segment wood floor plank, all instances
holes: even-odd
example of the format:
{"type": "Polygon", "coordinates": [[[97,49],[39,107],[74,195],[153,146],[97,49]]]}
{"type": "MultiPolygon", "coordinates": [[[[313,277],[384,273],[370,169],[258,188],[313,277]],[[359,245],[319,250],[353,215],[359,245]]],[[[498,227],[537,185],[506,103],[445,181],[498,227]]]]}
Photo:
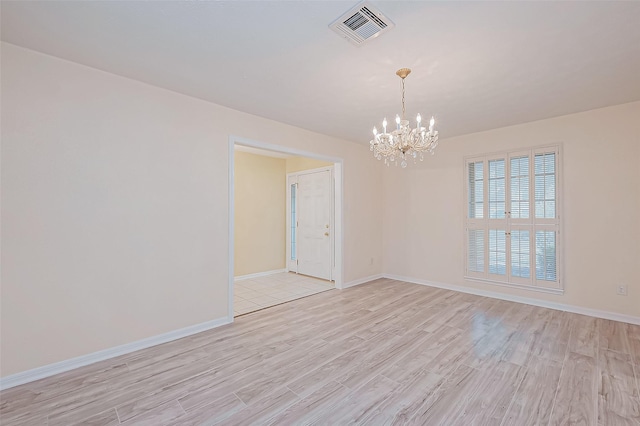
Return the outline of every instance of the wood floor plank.
{"type": "Polygon", "coordinates": [[[326,384],[330,382],[335,381],[358,366],[367,356],[372,357],[378,352],[387,349],[386,343],[390,340],[390,336],[385,334],[382,334],[362,343],[354,348],[306,372],[301,372],[297,378],[288,383],[288,387],[294,392],[302,397],[306,397],[326,384]]]}
{"type": "Polygon", "coordinates": [[[206,421],[202,425],[212,425],[216,424],[233,425],[247,425],[266,424],[273,417],[279,413],[284,411],[301,399],[286,387],[282,387],[261,399],[254,404],[246,407],[233,415],[223,420],[206,421]]]}
{"type": "Polygon", "coordinates": [[[337,400],[336,404],[329,408],[322,418],[311,423],[319,425],[332,425],[360,423],[369,416],[378,404],[390,393],[400,385],[398,383],[381,375],[378,375],[355,390],[345,398],[341,400],[337,400]]]}
{"type": "Polygon", "coordinates": [[[416,410],[422,406],[445,381],[444,377],[421,369],[417,371],[386,396],[363,421],[363,424],[376,425],[406,422],[415,414],[416,410]]]}
{"type": "Polygon", "coordinates": [[[454,337],[448,344],[447,344],[440,348],[440,351],[432,358],[424,363],[423,368],[428,371],[445,376],[447,376],[456,369],[457,366],[463,364],[469,353],[475,350],[475,343],[471,340],[466,340],[463,338],[464,334],[454,337]]]}
{"type": "Polygon", "coordinates": [[[462,335],[462,331],[442,324],[439,329],[432,333],[422,342],[418,346],[407,352],[404,356],[393,363],[389,363],[382,368],[381,373],[390,378],[399,382],[403,382],[420,370],[424,369],[425,365],[435,359],[438,354],[452,341],[462,335]]]}
{"type": "Polygon", "coordinates": [[[571,334],[569,342],[569,351],[596,358],[598,349],[598,322],[596,318],[575,314],[570,314],[571,328],[571,334]]]}
{"type": "Polygon", "coordinates": [[[550,426],[571,424],[580,425],[592,425],[597,423],[597,370],[595,358],[571,352],[569,352],[563,366],[549,424],[550,426]]]}
{"type": "Polygon", "coordinates": [[[115,409],[110,409],[91,417],[85,419],[78,423],[84,426],[113,426],[121,424],[115,409]]]}
{"type": "Polygon", "coordinates": [[[603,319],[597,319],[599,342],[599,348],[630,354],[631,353],[629,341],[629,336],[627,332],[629,324],[603,319]]]}
{"type": "Polygon", "coordinates": [[[137,426],[154,426],[166,424],[176,419],[185,414],[184,410],[176,400],[172,400],[142,414],[120,424],[128,426],[136,425],[137,426]]]}
{"type": "MultiPolygon", "coordinates": [[[[275,356],[264,362],[249,367],[230,376],[226,376],[209,384],[209,385],[200,389],[196,388],[185,396],[178,400],[186,410],[192,410],[207,404],[212,400],[217,399],[250,385],[254,382],[264,380],[268,380],[278,369],[305,357],[306,352],[294,351],[288,351],[275,356]]],[[[310,352],[318,350],[323,347],[328,347],[329,343],[322,341],[317,341],[307,347],[310,352]]]]}
{"type": "MultiPolygon", "coordinates": [[[[8,389],[0,392],[0,418],[10,413],[14,413],[22,409],[23,410],[36,402],[38,397],[42,392],[38,391],[36,386],[36,391],[32,391],[28,386],[32,384],[28,384],[8,389]]],[[[59,379],[59,375],[55,375],[56,379],[59,379]]]]}
{"type": "MultiPolygon", "coordinates": [[[[632,362],[638,367],[640,367],[640,325],[626,324],[628,338],[629,340],[632,358],[632,362]]],[[[636,374],[640,371],[636,370],[636,374]]]]}
{"type": "Polygon", "coordinates": [[[635,378],[630,355],[612,351],[601,349],[599,353],[599,378],[598,401],[598,421],[603,424],[620,425],[640,425],[640,398],[635,385],[635,378]]]}
{"type": "Polygon", "coordinates": [[[462,364],[448,376],[445,382],[432,393],[421,406],[416,409],[412,417],[407,422],[403,419],[396,419],[391,424],[428,425],[449,425],[459,415],[460,411],[466,403],[469,395],[476,385],[475,380],[481,376],[482,372],[462,364]]]}
{"type": "Polygon", "coordinates": [[[521,384],[514,396],[512,403],[504,417],[503,425],[517,425],[526,426],[545,425],[549,423],[551,411],[562,369],[562,363],[557,361],[534,357],[529,362],[521,384]]]}
{"type": "MultiPolygon", "coordinates": [[[[462,362],[472,367],[480,369],[489,368],[494,368],[497,363],[510,360],[516,358],[517,352],[516,347],[522,336],[517,330],[509,329],[496,324],[495,326],[485,331],[480,332],[482,337],[478,339],[476,336],[466,338],[467,342],[477,340],[467,352],[465,357],[462,362]]],[[[525,360],[517,363],[524,366],[528,360],[525,356],[525,360]]]]}
{"type": "Polygon", "coordinates": [[[344,399],[347,395],[351,393],[350,389],[334,381],[330,381],[307,397],[295,403],[285,410],[271,419],[268,424],[273,425],[282,425],[309,424],[324,420],[328,409],[338,401],[344,399]]]}
{"type": "Polygon", "coordinates": [[[603,426],[639,424],[640,326],[622,323],[381,278],[371,283],[340,291],[332,290],[238,317],[232,324],[0,392],[0,423],[4,426],[29,425],[124,425],[291,424],[316,424],[517,425],[598,424],[603,426]]]}
{"type": "Polygon", "coordinates": [[[308,371],[328,359],[332,359],[362,343],[362,339],[356,336],[352,336],[342,341],[336,342],[319,347],[315,350],[311,350],[303,356],[295,360],[288,360],[286,364],[272,365],[271,369],[265,369],[265,374],[258,379],[254,379],[248,384],[236,390],[235,393],[244,403],[249,405],[258,399],[269,393],[274,388],[279,387],[294,379],[298,376],[300,371],[308,371]]]}
{"type": "Polygon", "coordinates": [[[570,323],[570,314],[562,311],[551,311],[548,315],[541,332],[540,337],[533,352],[533,355],[558,361],[562,361],[566,354],[570,337],[571,328],[570,323]]]}
{"type": "Polygon", "coordinates": [[[377,375],[385,365],[392,363],[401,358],[404,352],[408,351],[417,346],[428,337],[428,333],[420,330],[415,332],[405,334],[401,336],[391,337],[382,350],[370,355],[365,356],[356,366],[342,375],[336,378],[337,381],[352,389],[357,388],[377,375]]]}
{"type": "Polygon", "coordinates": [[[451,424],[462,425],[500,425],[508,409],[512,400],[526,373],[527,368],[507,362],[498,362],[490,369],[485,369],[475,380],[475,387],[467,393],[467,401],[460,413],[451,424]]]}
{"type": "Polygon", "coordinates": [[[231,393],[219,399],[204,405],[196,410],[188,411],[183,415],[178,417],[174,420],[167,423],[167,426],[199,426],[205,424],[213,424],[222,422],[247,407],[235,394],[231,393]]]}

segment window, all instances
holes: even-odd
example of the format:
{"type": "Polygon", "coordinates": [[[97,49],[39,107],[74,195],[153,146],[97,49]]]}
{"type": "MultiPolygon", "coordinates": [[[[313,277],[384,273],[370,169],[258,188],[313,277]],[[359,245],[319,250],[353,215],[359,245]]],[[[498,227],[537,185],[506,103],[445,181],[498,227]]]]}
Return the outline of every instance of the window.
{"type": "Polygon", "coordinates": [[[465,223],[465,277],[545,291],[561,292],[559,252],[558,248],[560,231],[559,196],[559,147],[549,147],[470,158],[465,161],[465,180],[467,207],[465,223]]]}

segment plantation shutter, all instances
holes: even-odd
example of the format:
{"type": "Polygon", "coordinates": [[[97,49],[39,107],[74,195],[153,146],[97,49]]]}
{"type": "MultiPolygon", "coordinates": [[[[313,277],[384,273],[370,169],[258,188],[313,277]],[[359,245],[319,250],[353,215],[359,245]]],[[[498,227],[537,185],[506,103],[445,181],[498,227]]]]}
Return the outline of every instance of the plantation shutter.
{"type": "Polygon", "coordinates": [[[465,163],[465,196],[466,202],[465,229],[465,277],[553,292],[561,291],[559,268],[559,233],[560,229],[558,177],[558,147],[548,147],[467,159],[465,163]]]}

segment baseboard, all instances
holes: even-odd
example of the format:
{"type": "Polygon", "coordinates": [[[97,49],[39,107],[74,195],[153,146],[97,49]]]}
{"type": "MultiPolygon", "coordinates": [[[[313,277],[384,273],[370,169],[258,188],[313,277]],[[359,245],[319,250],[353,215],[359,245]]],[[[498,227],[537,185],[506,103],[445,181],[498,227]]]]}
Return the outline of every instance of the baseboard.
{"type": "Polygon", "coordinates": [[[437,282],[391,274],[382,274],[386,278],[450,290],[481,296],[526,304],[584,315],[616,321],[640,325],[640,317],[633,316],[612,312],[553,302],[532,298],[510,295],[496,292],[437,282]]]}
{"type": "Polygon", "coordinates": [[[105,360],[178,339],[215,328],[232,322],[233,318],[224,317],[218,319],[194,325],[147,338],[126,344],[55,363],[0,378],[0,390],[6,389],[64,372],[105,360]]]}
{"type": "Polygon", "coordinates": [[[256,278],[271,275],[280,273],[287,272],[287,268],[282,268],[284,269],[280,269],[262,272],[244,275],[234,277],[234,281],[239,281],[256,278]]]}
{"type": "Polygon", "coordinates": [[[366,283],[377,279],[384,278],[383,274],[378,274],[374,275],[358,279],[344,283],[342,287],[344,289],[366,283]]]}

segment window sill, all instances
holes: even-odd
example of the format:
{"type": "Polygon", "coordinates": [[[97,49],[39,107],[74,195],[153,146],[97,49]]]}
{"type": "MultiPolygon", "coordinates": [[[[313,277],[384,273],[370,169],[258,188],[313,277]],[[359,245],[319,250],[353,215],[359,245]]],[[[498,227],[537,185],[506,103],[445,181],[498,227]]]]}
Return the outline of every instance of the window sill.
{"type": "Polygon", "coordinates": [[[520,289],[543,293],[559,295],[564,295],[564,289],[560,288],[560,289],[540,287],[538,286],[509,283],[487,279],[480,278],[467,276],[463,276],[466,281],[472,281],[484,283],[498,286],[502,287],[520,289]]]}

